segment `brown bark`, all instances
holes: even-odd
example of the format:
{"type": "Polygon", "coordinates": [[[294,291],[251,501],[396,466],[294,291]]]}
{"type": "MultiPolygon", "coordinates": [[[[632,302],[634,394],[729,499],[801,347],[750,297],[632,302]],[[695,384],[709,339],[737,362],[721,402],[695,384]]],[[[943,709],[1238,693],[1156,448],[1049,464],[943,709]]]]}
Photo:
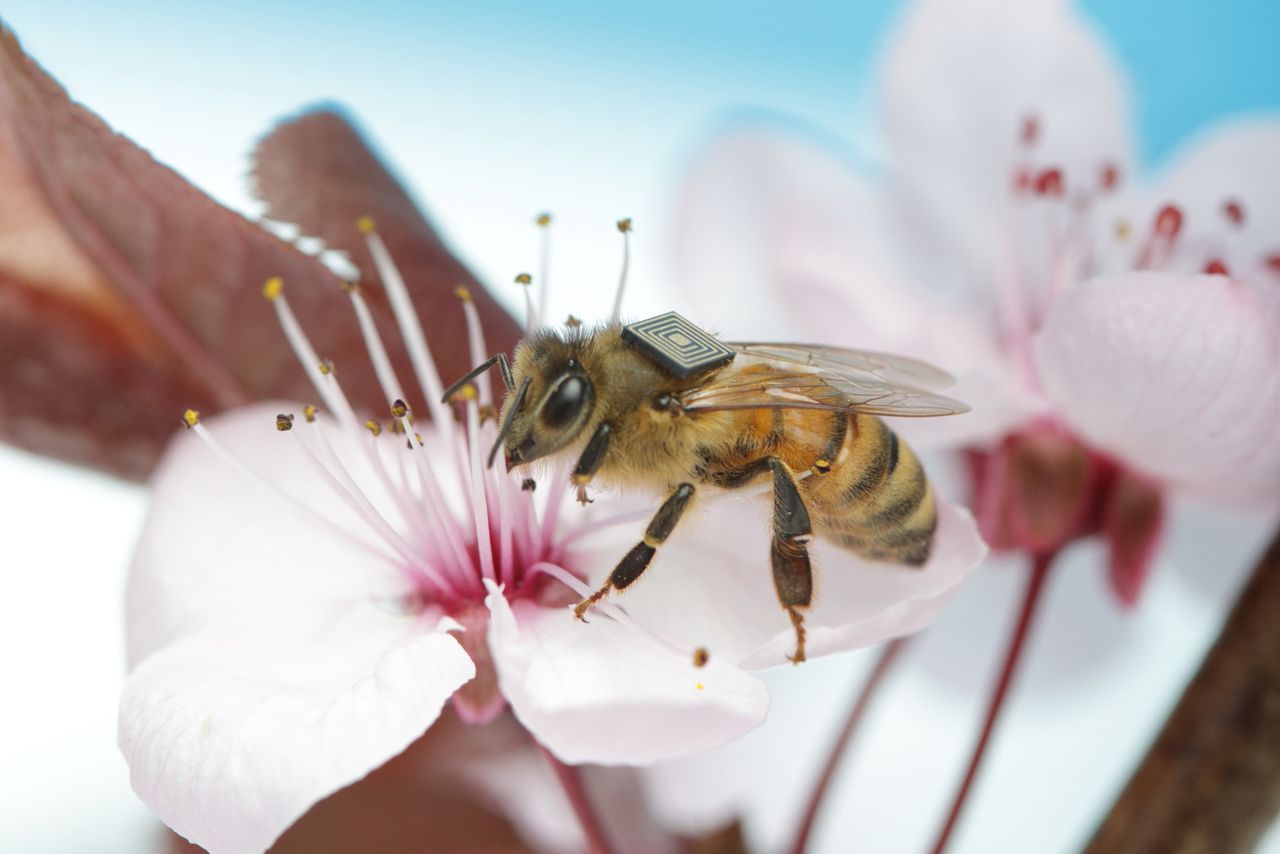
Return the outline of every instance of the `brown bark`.
{"type": "Polygon", "coordinates": [[[1227,854],[1252,851],[1280,810],[1280,537],[1277,533],[1232,610],[1218,638],[1149,751],[1087,847],[1086,854],[1159,852],[1163,854],[1227,854]]]}

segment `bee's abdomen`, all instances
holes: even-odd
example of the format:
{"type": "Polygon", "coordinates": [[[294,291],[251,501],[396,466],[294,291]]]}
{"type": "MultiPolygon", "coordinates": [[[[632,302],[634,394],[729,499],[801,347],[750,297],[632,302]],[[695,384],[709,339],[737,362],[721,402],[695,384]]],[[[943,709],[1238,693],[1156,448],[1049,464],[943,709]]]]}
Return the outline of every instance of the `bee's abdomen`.
{"type": "Polygon", "coordinates": [[[831,473],[807,480],[816,530],[821,536],[870,559],[920,565],[928,559],[937,520],[933,494],[918,457],[882,421],[870,415],[850,415],[839,453],[831,460],[831,473]]]}

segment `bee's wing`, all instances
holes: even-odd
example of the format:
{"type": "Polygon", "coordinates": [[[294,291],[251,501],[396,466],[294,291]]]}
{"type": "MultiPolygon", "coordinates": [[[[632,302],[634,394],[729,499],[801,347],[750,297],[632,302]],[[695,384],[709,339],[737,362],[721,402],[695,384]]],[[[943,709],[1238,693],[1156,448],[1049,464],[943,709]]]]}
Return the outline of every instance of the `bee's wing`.
{"type": "Polygon", "coordinates": [[[730,344],[742,357],[712,380],[682,397],[686,412],[768,408],[817,409],[906,417],[930,417],[968,412],[966,404],[931,392],[928,387],[942,387],[952,382],[950,376],[926,363],[897,356],[825,347],[784,344],[730,344]]]}

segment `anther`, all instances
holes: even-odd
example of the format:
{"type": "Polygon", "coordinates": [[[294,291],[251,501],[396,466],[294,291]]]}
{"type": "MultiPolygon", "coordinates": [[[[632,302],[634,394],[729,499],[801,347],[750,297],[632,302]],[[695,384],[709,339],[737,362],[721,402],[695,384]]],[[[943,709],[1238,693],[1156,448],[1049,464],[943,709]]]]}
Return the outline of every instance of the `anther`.
{"type": "Polygon", "coordinates": [[[319,364],[319,370],[321,374],[327,376],[333,373],[334,369],[334,363],[328,359],[323,359],[319,364]]]}
{"type": "Polygon", "coordinates": [[[358,282],[343,279],[340,283],[340,287],[344,293],[351,294],[359,292],[359,286],[358,282]]]}
{"type": "Polygon", "coordinates": [[[566,317],[565,324],[567,328],[577,328],[583,325],[582,320],[571,314],[566,317]]]}
{"type": "Polygon", "coordinates": [[[471,293],[467,287],[459,285],[453,290],[456,297],[465,302],[470,302],[472,299],[471,293]]]}
{"type": "Polygon", "coordinates": [[[188,429],[194,428],[199,423],[200,419],[199,412],[189,408],[183,414],[182,418],[185,426],[188,429]]]}
{"type": "Polygon", "coordinates": [[[313,423],[315,421],[317,413],[317,408],[313,405],[308,404],[304,407],[303,412],[305,420],[309,423],[313,423]]]}
{"type": "Polygon", "coordinates": [[[628,217],[617,220],[616,224],[618,231],[625,234],[632,231],[632,219],[628,217]]]}
{"type": "Polygon", "coordinates": [[[811,467],[812,473],[816,475],[827,475],[832,469],[831,463],[825,459],[817,459],[811,467]]]}
{"type": "Polygon", "coordinates": [[[1033,187],[1037,195],[1049,197],[1062,197],[1064,190],[1063,174],[1059,168],[1049,168],[1042,171],[1035,176],[1033,187]]]}
{"type": "Polygon", "coordinates": [[[362,234],[368,235],[376,232],[376,225],[374,220],[371,216],[365,215],[360,217],[356,221],[356,229],[362,234]]]}
{"type": "Polygon", "coordinates": [[[398,419],[403,418],[408,414],[409,408],[403,399],[397,399],[392,402],[390,411],[393,416],[398,419]]]}
{"type": "Polygon", "coordinates": [[[535,221],[538,226],[546,227],[550,225],[552,221],[552,215],[548,212],[543,212],[537,216],[535,221]]]}
{"type": "Polygon", "coordinates": [[[1127,241],[1130,237],[1132,233],[1132,227],[1127,220],[1120,220],[1115,223],[1114,233],[1117,240],[1123,241],[1127,241]]]}
{"type": "Polygon", "coordinates": [[[1034,145],[1038,141],[1040,128],[1038,117],[1033,114],[1029,114],[1023,117],[1020,133],[1020,142],[1025,146],[1029,147],[1034,145]]]}
{"type": "Polygon", "coordinates": [[[1111,191],[1118,185],[1120,177],[1119,167],[1112,163],[1108,163],[1103,165],[1100,176],[1101,187],[1105,191],[1111,191]]]}
{"type": "Polygon", "coordinates": [[[370,419],[365,422],[365,427],[376,437],[381,435],[383,429],[380,423],[374,419],[370,419]]]}
{"type": "Polygon", "coordinates": [[[710,659],[709,651],[704,647],[698,647],[693,652],[693,665],[697,668],[702,668],[706,666],[710,659]]]}
{"type": "Polygon", "coordinates": [[[521,487],[522,491],[529,492],[535,492],[537,485],[536,480],[532,478],[525,478],[522,482],[521,487]]]}
{"type": "Polygon", "coordinates": [[[474,384],[468,383],[459,390],[456,395],[457,398],[466,401],[475,400],[478,396],[478,390],[474,384]]]}
{"type": "Polygon", "coordinates": [[[1235,199],[1227,199],[1222,206],[1222,210],[1225,217],[1235,226],[1240,227],[1244,225],[1245,221],[1245,212],[1242,203],[1235,199]]]}
{"type": "Polygon", "coordinates": [[[263,286],[262,291],[264,298],[270,301],[276,300],[282,292],[283,288],[283,279],[277,275],[266,280],[263,286]]]}
{"type": "Polygon", "coordinates": [[[281,432],[286,432],[292,429],[294,418],[295,416],[291,413],[288,414],[282,413],[277,415],[275,419],[276,429],[281,432]]]}
{"type": "Polygon", "coordinates": [[[491,404],[483,404],[479,406],[478,413],[480,423],[483,424],[490,420],[496,421],[498,417],[498,412],[495,406],[491,404]]]}
{"type": "Polygon", "coordinates": [[[1221,259],[1215,258],[1208,261],[1203,268],[1203,273],[1209,275],[1229,276],[1229,270],[1221,259]]]}
{"type": "Polygon", "coordinates": [[[1182,211],[1176,205],[1166,204],[1157,214],[1155,221],[1155,230],[1158,235],[1170,240],[1176,238],[1181,229],[1183,221],[1182,211]]]}
{"type": "Polygon", "coordinates": [[[532,276],[527,273],[519,273],[514,278],[514,283],[522,285],[532,285],[532,276]]]}

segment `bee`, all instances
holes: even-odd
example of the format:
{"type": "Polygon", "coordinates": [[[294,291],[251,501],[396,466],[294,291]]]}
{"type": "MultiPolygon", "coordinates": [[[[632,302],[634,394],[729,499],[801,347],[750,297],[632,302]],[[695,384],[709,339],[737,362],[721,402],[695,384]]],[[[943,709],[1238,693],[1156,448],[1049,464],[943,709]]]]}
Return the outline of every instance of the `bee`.
{"type": "Polygon", "coordinates": [[[604,584],[574,608],[579,620],[601,597],[624,590],[639,578],[702,491],[737,489],[771,477],[773,504],[770,562],[777,595],[795,630],[794,663],[805,660],[804,612],[814,600],[808,541],[815,534],[864,558],[919,567],[928,559],[937,522],[934,496],[919,459],[878,416],[941,416],[968,411],[966,405],[933,392],[953,381],[945,372],[914,359],[864,351],[798,344],[724,343],[673,312],[637,323],[536,330],[518,345],[512,363],[501,353],[481,364],[446,391],[446,400],[481,373],[498,364],[508,388],[489,465],[502,450],[508,470],[544,459],[575,458],[571,476],[584,502],[589,483],[653,491],[667,496],[650,520],[642,540],[623,556],[604,584]]]}

